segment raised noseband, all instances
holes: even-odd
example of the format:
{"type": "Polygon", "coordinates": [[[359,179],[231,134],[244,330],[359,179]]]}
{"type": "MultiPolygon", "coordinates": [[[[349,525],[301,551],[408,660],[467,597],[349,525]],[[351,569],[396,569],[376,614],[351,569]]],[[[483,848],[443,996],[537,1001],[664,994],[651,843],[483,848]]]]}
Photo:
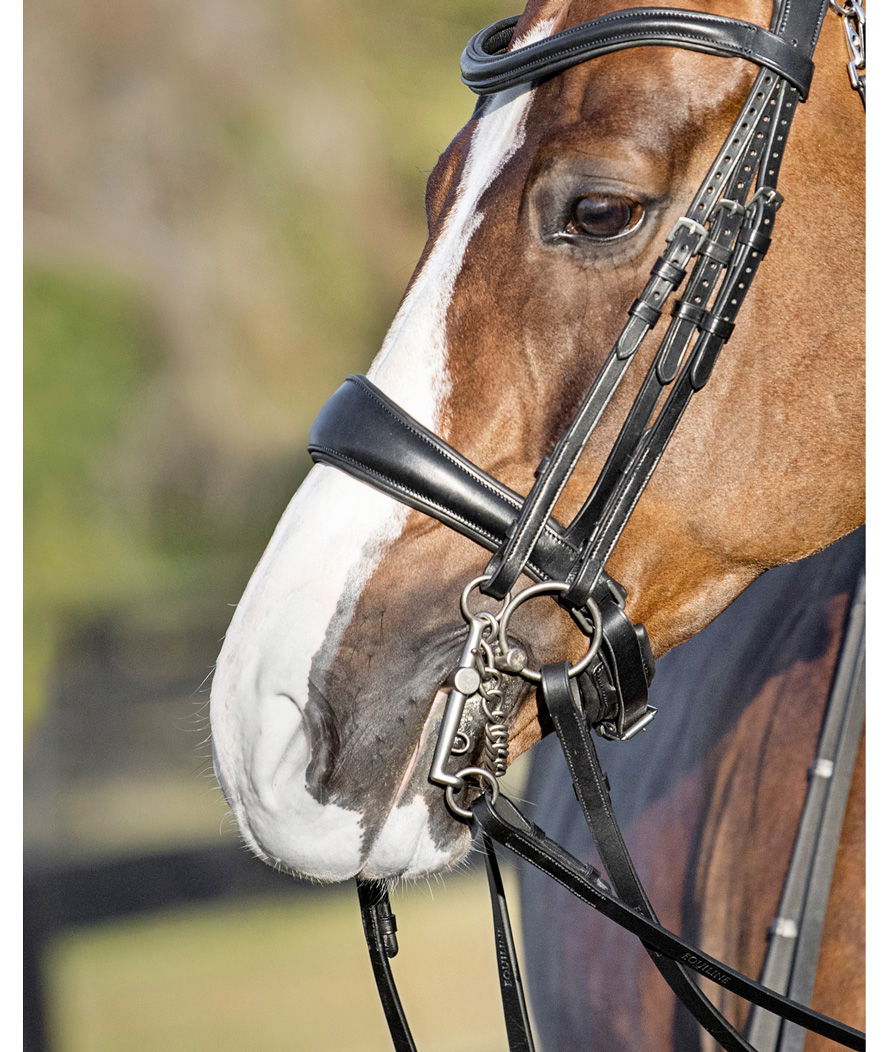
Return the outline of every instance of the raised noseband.
{"type": "MultiPolygon", "coordinates": [[[[519,17],[504,19],[474,35],[461,57],[462,81],[480,96],[537,81],[593,58],[630,47],[663,45],[750,61],[762,67],[737,118],[687,211],[674,226],[622,328],[569,425],[539,466],[526,499],[499,482],[409,416],[364,377],[350,377],[327,403],[312,428],[308,447],[313,459],[336,467],[445,524],[495,553],[484,574],[467,584],[460,609],[467,626],[458,666],[452,674],[430,774],[454,814],[481,827],[488,867],[504,1013],[511,1052],[533,1052],[533,1042],[492,841],[498,841],[638,937],[687,1012],[728,1052],[756,1052],[689,975],[689,968],[785,1020],[860,1051],[866,1047],[863,1033],[804,1007],[793,996],[811,997],[823,924],[813,905],[795,908],[796,887],[829,889],[827,866],[808,864],[837,843],[862,721],[862,609],[846,635],[836,690],[831,693],[823,740],[835,743],[820,768],[834,772],[833,755],[845,757],[828,807],[820,778],[813,778],[783,900],[805,923],[805,943],[768,954],[768,989],[661,928],[623,840],[590,731],[622,741],[647,727],[656,710],[646,703],[654,665],[646,632],[625,613],[625,592],[604,568],[691,398],[706,384],[769,245],[782,196],[775,188],[796,103],[808,93],[813,70],[812,57],[828,0],[778,0],[770,28],[696,11],[646,7],[614,12],[508,52],[519,17]],[[613,888],[530,823],[500,794],[497,780],[507,767],[509,726],[500,683],[506,674],[539,682],[538,705],[557,733],[596,849],[613,888]],[[553,516],[558,497],[636,353],[672,301],[672,319],[594,487],[572,522],[563,527],[553,516]],[[508,633],[508,619],[520,603],[541,593],[555,596],[590,640],[588,656],[574,666],[557,661],[532,672],[508,633]],[[486,719],[483,739],[472,743],[462,720],[468,698],[475,697],[486,719]],[[498,612],[467,610],[466,597],[474,587],[501,603],[498,612]],[[523,573],[542,583],[510,595],[523,573]],[[483,791],[470,808],[456,794],[483,791]],[[474,747],[476,763],[461,758],[474,747]],[[807,987],[796,976],[810,970],[807,987]]],[[[386,891],[358,881],[365,931],[380,994],[396,1052],[416,1052],[387,961],[398,951],[386,891]]],[[[759,1052],[796,1048],[789,1028],[757,1041],[759,1052]]],[[[839,9],[849,33],[864,22],[854,5],[839,9]]]]}

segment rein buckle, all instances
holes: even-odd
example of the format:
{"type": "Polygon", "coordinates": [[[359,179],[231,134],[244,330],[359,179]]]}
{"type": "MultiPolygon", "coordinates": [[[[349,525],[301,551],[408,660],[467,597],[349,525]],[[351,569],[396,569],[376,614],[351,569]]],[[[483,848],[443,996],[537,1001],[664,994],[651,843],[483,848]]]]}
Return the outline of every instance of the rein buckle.
{"type": "Polygon", "coordinates": [[[625,741],[631,740],[638,733],[645,730],[657,713],[658,709],[648,704],[644,711],[637,715],[634,719],[618,721],[608,720],[596,725],[594,729],[602,737],[608,740],[625,741]],[[619,729],[619,722],[623,722],[622,730],[619,729]]]}

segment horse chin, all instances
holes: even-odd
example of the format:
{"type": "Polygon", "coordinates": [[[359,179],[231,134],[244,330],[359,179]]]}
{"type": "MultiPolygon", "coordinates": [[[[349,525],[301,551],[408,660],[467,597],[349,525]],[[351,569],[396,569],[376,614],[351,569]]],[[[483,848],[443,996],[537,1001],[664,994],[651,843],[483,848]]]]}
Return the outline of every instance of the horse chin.
{"type": "Polygon", "coordinates": [[[471,836],[467,828],[448,821],[447,835],[443,838],[434,831],[428,804],[422,793],[417,793],[410,802],[396,807],[390,812],[372,845],[362,867],[360,875],[366,879],[387,879],[394,878],[415,879],[446,870],[456,865],[465,858],[471,848],[471,836]]]}
{"type": "Polygon", "coordinates": [[[362,813],[331,803],[321,803],[309,793],[303,778],[291,778],[226,777],[226,768],[214,746],[214,763],[219,781],[245,843],[255,855],[273,867],[315,881],[329,883],[346,880],[358,874],[362,861],[363,823],[362,813]]]}
{"type": "Polygon", "coordinates": [[[297,793],[271,801],[254,797],[246,806],[241,798],[231,799],[230,804],[245,843],[254,854],[272,867],[302,878],[321,883],[337,883],[359,876],[367,879],[418,878],[453,867],[465,858],[471,848],[471,836],[467,829],[444,817],[447,828],[431,814],[427,800],[418,792],[411,801],[393,808],[371,840],[365,834],[365,820],[361,813],[330,803],[320,804],[305,793],[297,793]]]}
{"type": "Polygon", "coordinates": [[[288,807],[269,808],[254,800],[248,810],[237,800],[232,807],[246,845],[267,864],[298,877],[321,883],[338,883],[357,876],[367,879],[416,879],[452,868],[465,858],[471,847],[471,835],[467,829],[444,817],[447,828],[430,813],[429,803],[418,792],[411,800],[392,809],[370,842],[364,834],[365,821],[360,813],[330,803],[318,804],[303,793],[292,799],[288,807]]]}
{"type": "MultiPolygon", "coordinates": [[[[213,759],[217,777],[247,847],[271,867],[320,883],[340,882],[359,876],[368,879],[414,879],[458,865],[471,848],[471,834],[446,811],[441,793],[426,783],[431,743],[429,730],[408,761],[394,796],[366,794],[361,808],[353,807],[341,792],[313,793],[306,777],[312,749],[298,706],[281,694],[237,713],[252,712],[264,728],[273,727],[276,733],[257,734],[253,721],[232,721],[220,701],[214,713],[213,759]]],[[[436,722],[434,710],[426,724],[430,727],[436,722]]]]}

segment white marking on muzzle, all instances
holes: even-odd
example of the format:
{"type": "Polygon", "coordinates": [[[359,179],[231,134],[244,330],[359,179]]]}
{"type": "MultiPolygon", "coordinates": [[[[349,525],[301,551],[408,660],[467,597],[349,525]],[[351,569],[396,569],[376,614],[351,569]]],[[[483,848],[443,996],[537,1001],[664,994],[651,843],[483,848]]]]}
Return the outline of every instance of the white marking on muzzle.
{"type": "Polygon", "coordinates": [[[361,863],[362,827],[361,813],[331,804],[322,805],[308,793],[305,778],[311,752],[302,715],[308,699],[312,658],[326,641],[334,645],[351,618],[355,602],[387,545],[399,534],[408,510],[329,467],[315,467],[289,505],[237,608],[217,664],[211,699],[211,720],[217,766],[239,825],[253,848],[306,875],[328,880],[346,879],[357,872],[361,863]]]}
{"type": "MultiPolygon", "coordinates": [[[[315,467],[286,509],[235,613],[217,664],[211,699],[211,722],[218,773],[246,841],[259,854],[313,878],[345,880],[361,869],[362,847],[379,867],[400,858],[399,870],[428,869],[445,862],[449,853],[436,849],[428,832],[427,808],[416,801],[392,810],[375,845],[362,845],[362,813],[312,798],[304,781],[311,753],[302,714],[308,699],[311,662],[323,645],[331,655],[352,617],[365,584],[402,531],[407,514],[406,507],[328,466],[315,467]],[[407,858],[393,846],[399,837],[413,845],[407,858]]],[[[448,393],[446,317],[468,243],[484,217],[477,207],[481,196],[524,140],[524,123],[533,92],[516,89],[492,99],[474,132],[456,200],[432,251],[403,302],[369,374],[381,388],[430,429],[438,428],[448,393]]],[[[547,35],[551,21],[536,29],[534,37],[547,35]]],[[[335,712],[337,698],[327,698],[335,712]]]]}
{"type": "Polygon", "coordinates": [[[416,794],[410,803],[393,808],[376,838],[362,869],[362,876],[368,879],[378,879],[398,875],[414,878],[448,867],[469,850],[471,839],[467,830],[461,833],[457,843],[442,850],[434,841],[430,833],[428,804],[421,794],[416,794]]]}

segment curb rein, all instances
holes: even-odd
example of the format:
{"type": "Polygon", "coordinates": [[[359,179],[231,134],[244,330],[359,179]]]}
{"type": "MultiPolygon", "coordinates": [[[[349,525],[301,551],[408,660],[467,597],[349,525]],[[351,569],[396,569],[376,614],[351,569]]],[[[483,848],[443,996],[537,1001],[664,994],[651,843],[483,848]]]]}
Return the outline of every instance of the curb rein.
{"type": "MultiPolygon", "coordinates": [[[[519,17],[507,18],[475,34],[461,57],[462,80],[481,97],[536,81],[627,46],[666,45],[752,61],[761,67],[746,102],[686,214],[676,223],[642,293],[628,309],[628,320],[568,428],[537,470],[535,483],[526,499],[504,486],[410,417],[364,377],[351,376],[324,406],[312,429],[308,448],[315,461],[331,464],[446,524],[495,553],[483,575],[467,584],[459,604],[468,632],[447,700],[430,774],[454,815],[479,826],[486,856],[505,1023],[511,1052],[532,1052],[533,1042],[493,841],[507,847],[640,939],[663,977],[700,1024],[729,1052],[774,1052],[801,1047],[805,1028],[853,1049],[865,1049],[864,1034],[799,1004],[811,997],[833,864],[863,720],[863,586],[853,602],[778,919],[773,925],[762,986],[659,926],[612,811],[609,787],[589,731],[623,742],[647,727],[657,712],[646,701],[655,666],[643,625],[633,625],[624,610],[626,592],[603,568],[692,396],[705,386],[767,248],[781,197],[775,186],[796,104],[807,96],[813,70],[811,58],[828,5],[842,18],[849,54],[848,75],[865,108],[865,14],[857,0],[780,0],[768,30],[745,21],[678,9],[640,8],[610,13],[530,45],[506,52],[519,17]],[[504,674],[533,682],[558,735],[581,807],[610,882],[551,840],[500,793],[498,779],[506,770],[508,731],[501,684],[504,674]],[[551,518],[557,499],[641,342],[661,317],[664,304],[687,277],[667,330],[592,492],[567,528],[551,518]],[[562,661],[531,670],[526,653],[509,643],[508,622],[521,604],[539,595],[552,595],[589,639],[587,653],[574,666],[562,661]],[[734,1028],[691,979],[692,970],[756,1005],[747,1039],[734,1028]],[[458,759],[473,750],[471,727],[483,721],[483,742],[478,764],[462,766],[458,759]],[[500,602],[498,613],[469,608],[475,588],[500,602]],[[537,581],[514,597],[509,592],[523,573],[537,581]],[[459,798],[468,789],[481,792],[469,806],[459,798]]],[[[371,962],[395,1050],[416,1052],[388,962],[398,952],[396,925],[384,883],[356,881],[371,962]]]]}

